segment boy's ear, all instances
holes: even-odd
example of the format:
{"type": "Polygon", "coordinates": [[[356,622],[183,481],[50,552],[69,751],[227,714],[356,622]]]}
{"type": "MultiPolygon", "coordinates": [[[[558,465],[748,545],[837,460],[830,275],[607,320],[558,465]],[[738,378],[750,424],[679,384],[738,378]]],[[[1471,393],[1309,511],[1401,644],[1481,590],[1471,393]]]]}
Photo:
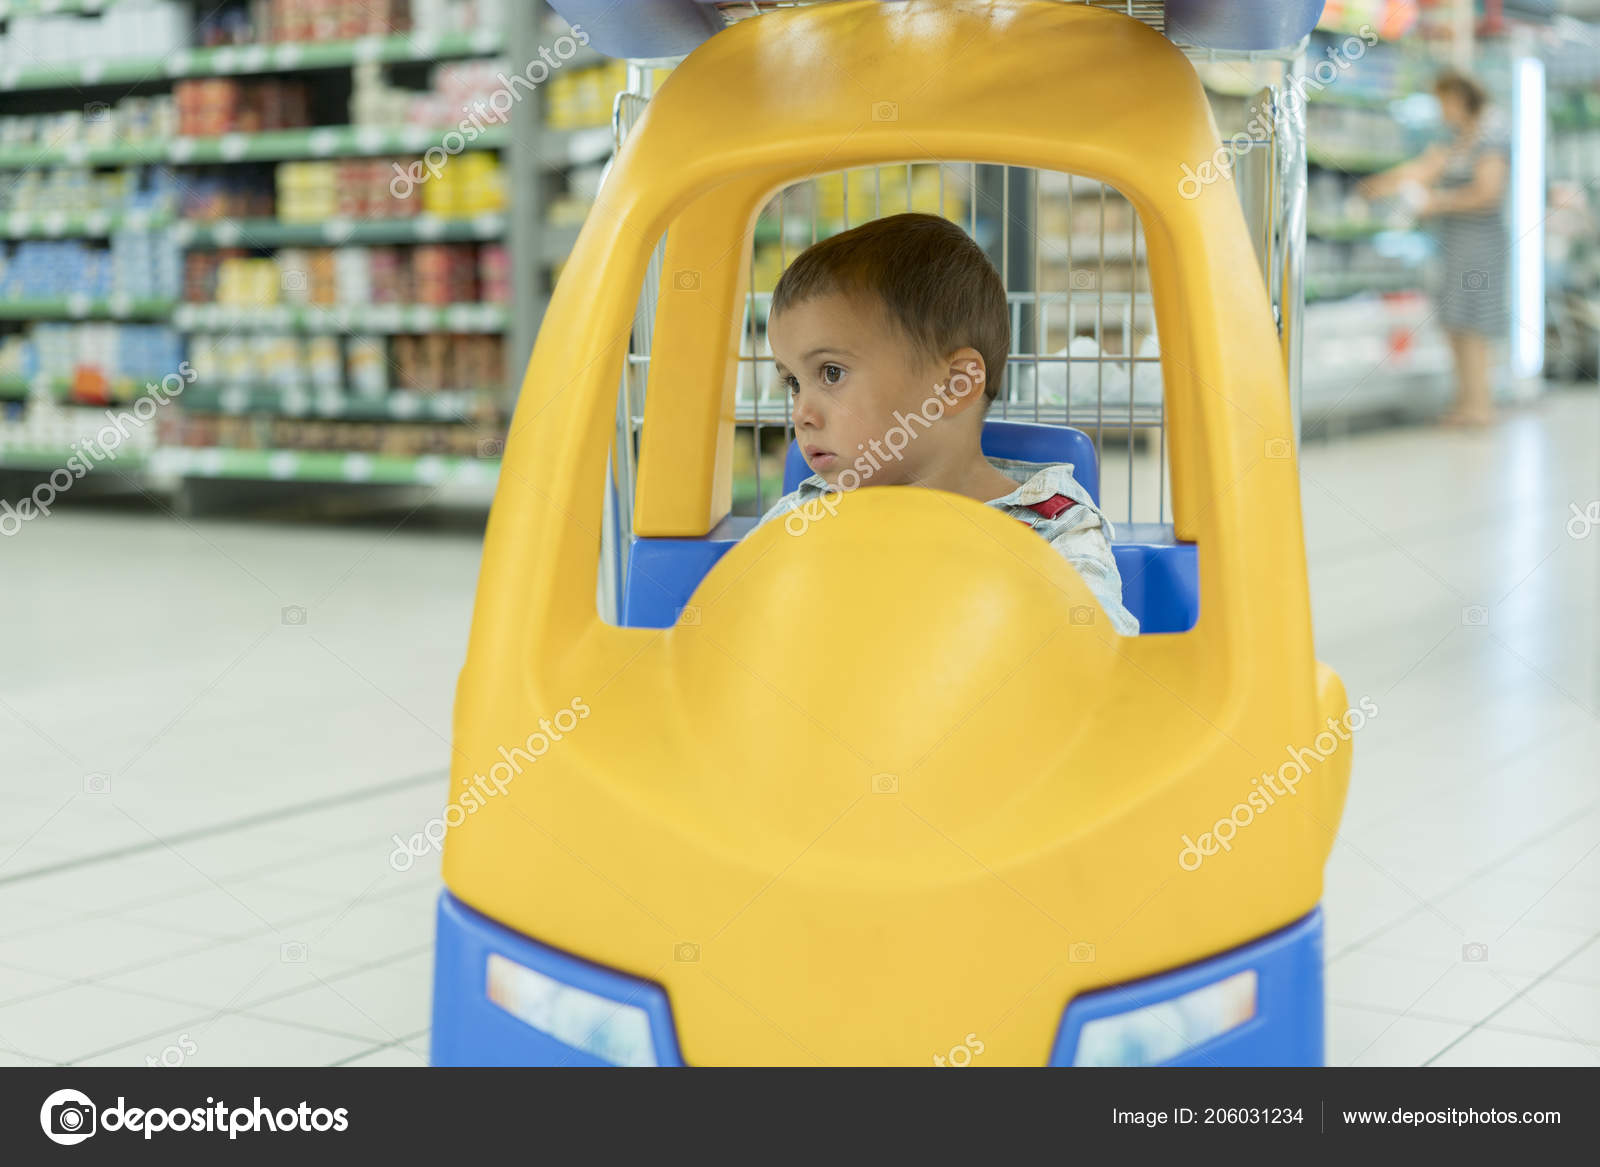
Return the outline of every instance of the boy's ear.
{"type": "Polygon", "coordinates": [[[958,415],[975,406],[982,414],[987,399],[986,388],[987,384],[985,363],[981,353],[970,347],[962,347],[949,355],[944,378],[937,390],[947,415],[958,415]]]}

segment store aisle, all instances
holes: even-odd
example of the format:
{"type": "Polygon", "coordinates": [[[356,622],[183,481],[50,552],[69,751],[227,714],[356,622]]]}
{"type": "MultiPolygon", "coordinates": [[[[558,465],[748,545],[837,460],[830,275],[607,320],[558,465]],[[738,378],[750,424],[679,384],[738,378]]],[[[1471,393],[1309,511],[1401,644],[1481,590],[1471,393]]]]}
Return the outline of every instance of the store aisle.
{"type": "Polygon", "coordinates": [[[1556,393],[1484,434],[1407,430],[1309,448],[1303,461],[1304,499],[1319,655],[1341,671],[1352,701],[1370,695],[1381,712],[1355,739],[1355,772],[1340,839],[1327,870],[1329,1064],[1600,1064],[1600,653],[1600,531],[1580,518],[1600,497],[1600,409],[1593,394],[1556,393]]]}
{"type": "Polygon", "coordinates": [[[0,1064],[33,1060],[103,1064],[317,1064],[344,1061],[417,1064],[424,1060],[436,861],[394,870],[392,833],[409,837],[437,813],[448,757],[451,698],[468,627],[480,547],[476,534],[205,520],[82,510],[61,512],[7,540],[6,681],[0,690],[1,796],[18,811],[0,824],[0,1064]]]}
{"type": "MultiPolygon", "coordinates": [[[[0,700],[4,794],[23,809],[0,826],[0,1064],[419,1064],[426,1060],[435,861],[394,869],[392,834],[416,832],[437,810],[447,757],[450,702],[471,606],[479,543],[463,534],[195,521],[67,509],[7,542],[6,670],[0,700]]],[[[1353,792],[1326,886],[1330,1064],[1600,1064],[1600,668],[1597,661],[1600,528],[1579,539],[1573,511],[1600,497],[1594,459],[1600,412],[1595,396],[1556,392],[1486,435],[1404,429],[1306,449],[1304,499],[1320,655],[1380,711],[1357,736],[1353,792]]]]}

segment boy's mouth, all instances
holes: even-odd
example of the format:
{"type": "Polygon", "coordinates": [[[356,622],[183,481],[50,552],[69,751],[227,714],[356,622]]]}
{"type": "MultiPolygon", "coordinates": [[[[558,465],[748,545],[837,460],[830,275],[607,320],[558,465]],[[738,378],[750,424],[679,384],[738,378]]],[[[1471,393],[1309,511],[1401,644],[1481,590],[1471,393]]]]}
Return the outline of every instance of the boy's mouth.
{"type": "Polygon", "coordinates": [[[805,446],[802,450],[805,459],[813,471],[821,471],[833,465],[837,460],[837,456],[832,452],[816,446],[805,446]]]}

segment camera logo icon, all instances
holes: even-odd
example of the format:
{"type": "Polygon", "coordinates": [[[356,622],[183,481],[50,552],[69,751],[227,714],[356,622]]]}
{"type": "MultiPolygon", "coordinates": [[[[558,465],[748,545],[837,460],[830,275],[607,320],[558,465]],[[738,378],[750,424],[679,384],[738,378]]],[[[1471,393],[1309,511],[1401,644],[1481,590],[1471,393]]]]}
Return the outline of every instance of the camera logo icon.
{"type": "Polygon", "coordinates": [[[1076,605],[1070,611],[1070,619],[1073,626],[1091,626],[1095,620],[1095,609],[1088,605],[1076,605]]]}
{"type": "Polygon", "coordinates": [[[1487,608],[1479,604],[1462,608],[1462,624],[1466,626],[1486,626],[1489,621],[1487,608]]]}
{"type": "Polygon", "coordinates": [[[876,794],[892,794],[898,792],[898,779],[896,775],[889,773],[881,773],[873,776],[871,783],[871,791],[876,794]]]}
{"type": "Polygon", "coordinates": [[[107,774],[100,772],[85,775],[83,787],[84,793],[94,795],[102,795],[110,793],[111,787],[111,779],[107,774]]]}
{"type": "Polygon", "coordinates": [[[679,626],[698,626],[701,622],[701,615],[699,607],[690,605],[684,607],[679,610],[676,622],[679,626]]]}
{"type": "Polygon", "coordinates": [[[1568,504],[1572,515],[1566,526],[1566,530],[1569,536],[1578,540],[1585,539],[1596,527],[1600,527],[1600,500],[1590,501],[1586,508],[1580,509],[1575,502],[1568,504]]]}
{"type": "Polygon", "coordinates": [[[109,119],[109,107],[107,103],[99,102],[90,102],[84,106],[84,121],[91,124],[102,123],[109,119]]]}
{"type": "Polygon", "coordinates": [[[52,1141],[61,1145],[77,1145],[97,1132],[97,1110],[94,1103],[83,1093],[70,1089],[61,1089],[48,1096],[41,1107],[40,1120],[44,1134],[52,1141]]]}
{"type": "Polygon", "coordinates": [[[687,942],[680,942],[674,946],[674,961],[681,963],[694,963],[700,960],[700,944],[687,942]]]}
{"type": "Polygon", "coordinates": [[[1489,277],[1487,272],[1482,270],[1469,270],[1463,274],[1463,288],[1467,290],[1486,290],[1489,286],[1489,277]]]}
{"type": "Polygon", "coordinates": [[[690,291],[700,290],[701,284],[700,273],[696,270],[685,269],[674,272],[674,286],[677,290],[690,291]]]}
{"type": "Polygon", "coordinates": [[[286,269],[282,272],[281,281],[282,290],[286,292],[304,292],[307,288],[307,276],[305,271],[294,269],[286,269]]]}
{"type": "Polygon", "coordinates": [[[1479,942],[1472,942],[1462,945],[1462,961],[1473,963],[1487,962],[1489,958],[1489,950],[1486,944],[1479,942]]]}
{"type": "Polygon", "coordinates": [[[286,626],[304,626],[307,622],[307,610],[302,606],[291,605],[281,608],[281,623],[286,626]]]}
{"type": "Polygon", "coordinates": [[[872,104],[872,120],[882,122],[897,121],[899,108],[898,103],[886,101],[879,101],[872,104]]]}
{"type": "Polygon", "coordinates": [[[1094,944],[1086,942],[1079,942],[1071,945],[1069,952],[1069,963],[1093,963],[1096,959],[1096,948],[1094,944]]]}
{"type": "Polygon", "coordinates": [[[1269,459],[1280,460],[1287,459],[1291,456],[1292,446],[1288,439],[1281,438],[1273,438],[1266,441],[1264,448],[1265,456],[1269,459]]]}
{"type": "Polygon", "coordinates": [[[1086,268],[1075,268],[1070,273],[1070,285],[1073,290],[1094,290],[1097,286],[1098,280],[1096,271],[1086,268]]]}
{"type": "Polygon", "coordinates": [[[502,456],[504,449],[504,439],[497,437],[480,439],[477,445],[478,456],[484,458],[497,458],[502,456]]]}
{"type": "Polygon", "coordinates": [[[305,963],[307,959],[307,946],[302,942],[285,942],[280,947],[280,962],[285,963],[305,963]]]}

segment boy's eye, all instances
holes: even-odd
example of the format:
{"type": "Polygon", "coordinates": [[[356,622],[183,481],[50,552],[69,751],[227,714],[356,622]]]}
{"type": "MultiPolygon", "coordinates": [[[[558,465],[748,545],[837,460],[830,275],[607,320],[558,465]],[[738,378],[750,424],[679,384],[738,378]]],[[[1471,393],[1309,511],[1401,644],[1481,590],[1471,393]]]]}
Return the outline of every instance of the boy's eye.
{"type": "Polygon", "coordinates": [[[837,384],[842,378],[845,372],[840,366],[832,364],[825,364],[821,370],[824,382],[828,384],[837,384]]]}
{"type": "Polygon", "coordinates": [[[791,395],[797,395],[799,386],[797,378],[791,374],[780,378],[780,384],[788,389],[791,395]]]}

